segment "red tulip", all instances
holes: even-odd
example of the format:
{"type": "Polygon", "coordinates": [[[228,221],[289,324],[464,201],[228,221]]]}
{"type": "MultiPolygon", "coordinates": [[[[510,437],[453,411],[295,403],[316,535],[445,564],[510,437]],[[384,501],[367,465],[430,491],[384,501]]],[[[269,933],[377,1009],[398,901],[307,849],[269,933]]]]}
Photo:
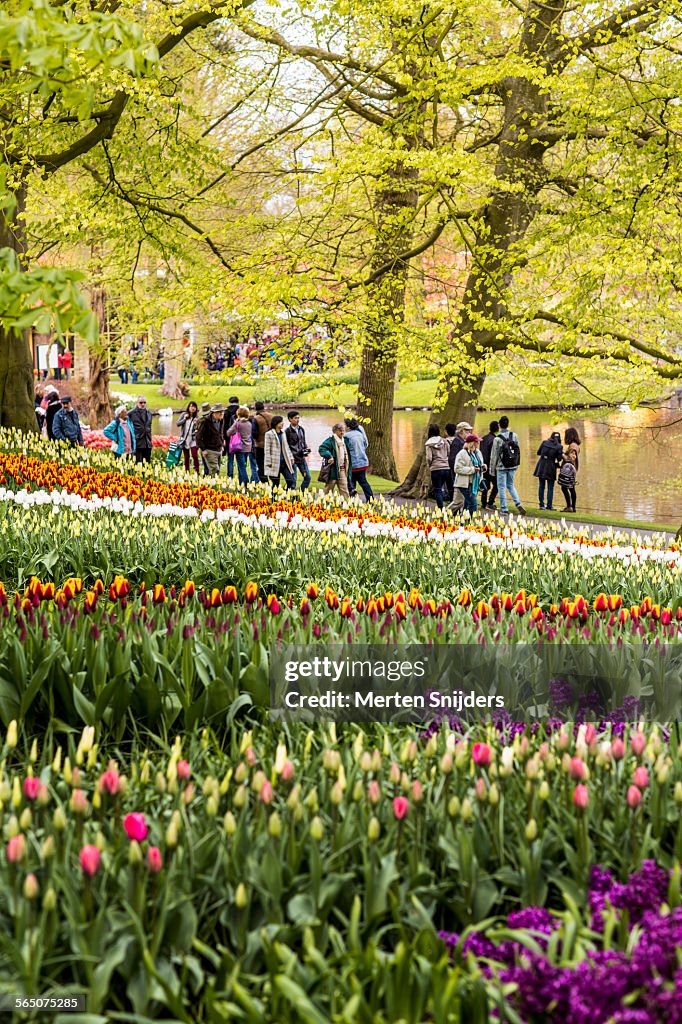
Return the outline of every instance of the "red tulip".
{"type": "Polygon", "coordinates": [[[32,776],[28,776],[24,779],[23,788],[23,793],[26,799],[32,801],[37,798],[40,785],[40,780],[37,778],[32,776]]]}
{"type": "Polygon", "coordinates": [[[479,766],[486,766],[490,764],[491,756],[491,750],[488,744],[479,742],[473,745],[472,752],[472,758],[475,764],[479,766]]]}
{"type": "Polygon", "coordinates": [[[632,809],[634,809],[642,803],[642,794],[640,789],[635,785],[631,785],[628,789],[626,798],[628,806],[632,809]]]}
{"type": "Polygon", "coordinates": [[[589,803],[589,794],[587,786],[583,784],[576,785],[573,795],[573,802],[576,807],[580,809],[586,809],[589,803]]]}
{"type": "Polygon", "coordinates": [[[150,846],[147,851],[147,867],[154,875],[160,872],[163,866],[163,861],[161,852],[157,846],[150,846]]]}
{"type": "Polygon", "coordinates": [[[396,796],[393,801],[393,810],[395,818],[399,821],[401,821],[407,816],[409,808],[409,802],[407,798],[403,796],[396,796]]]}
{"type": "Polygon", "coordinates": [[[146,822],[145,815],[140,812],[134,812],[128,814],[124,819],[123,826],[129,839],[140,842],[144,840],[148,833],[148,828],[146,822]]]}
{"type": "Polygon", "coordinates": [[[84,873],[89,877],[93,877],[99,869],[101,858],[101,853],[98,847],[89,843],[83,847],[79,854],[79,859],[80,865],[84,873]]]}

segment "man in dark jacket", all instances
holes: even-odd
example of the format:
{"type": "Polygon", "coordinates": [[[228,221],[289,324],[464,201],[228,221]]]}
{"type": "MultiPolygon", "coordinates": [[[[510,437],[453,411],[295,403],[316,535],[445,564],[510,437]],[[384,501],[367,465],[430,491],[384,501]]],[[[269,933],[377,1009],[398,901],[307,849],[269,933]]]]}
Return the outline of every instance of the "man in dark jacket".
{"type": "Polygon", "coordinates": [[[54,440],[53,425],[54,419],[56,415],[61,409],[61,404],[58,392],[54,389],[49,395],[49,401],[46,410],[46,423],[47,435],[49,440],[54,440]]]}
{"type": "Polygon", "coordinates": [[[83,437],[77,412],[73,409],[70,396],[65,396],[61,398],[61,408],[54,418],[52,426],[54,438],[56,441],[63,440],[68,441],[71,446],[83,446],[83,437]]]}
{"type": "Polygon", "coordinates": [[[255,404],[255,413],[253,417],[254,426],[253,435],[253,446],[255,453],[258,470],[259,479],[265,482],[264,454],[266,432],[271,428],[272,414],[266,411],[263,401],[257,401],[255,404]]]}
{"type": "Polygon", "coordinates": [[[225,410],[221,403],[211,407],[210,414],[201,418],[197,428],[197,445],[203,457],[206,471],[205,475],[220,475],[220,457],[223,447],[222,423],[224,416],[225,410]]]}
{"type": "Polygon", "coordinates": [[[480,452],[484,463],[488,468],[484,474],[481,483],[481,507],[495,510],[495,499],[497,495],[497,486],[496,477],[490,473],[490,459],[493,442],[500,429],[498,421],[491,421],[489,425],[489,431],[483,438],[480,445],[480,452]]]}
{"type": "MultiPolygon", "coordinates": [[[[454,466],[457,456],[464,446],[466,437],[472,433],[473,429],[471,425],[465,421],[461,421],[456,424],[455,435],[450,444],[448,459],[450,470],[453,475],[453,483],[454,481],[454,466]]],[[[453,487],[453,499],[448,509],[455,511],[459,511],[464,506],[464,500],[462,492],[459,487],[453,487]]]]}
{"type": "Polygon", "coordinates": [[[288,413],[289,426],[286,431],[286,438],[293,458],[294,466],[293,474],[295,487],[297,471],[301,474],[302,480],[301,491],[305,491],[312,480],[307,462],[307,455],[311,452],[306,441],[305,432],[300,423],[300,415],[298,411],[293,410],[288,413]]]}
{"type": "Polygon", "coordinates": [[[136,463],[151,461],[152,447],[152,413],[147,407],[147,399],[143,396],[139,396],[135,407],[128,416],[129,422],[134,430],[136,443],[135,452],[136,463]]]}

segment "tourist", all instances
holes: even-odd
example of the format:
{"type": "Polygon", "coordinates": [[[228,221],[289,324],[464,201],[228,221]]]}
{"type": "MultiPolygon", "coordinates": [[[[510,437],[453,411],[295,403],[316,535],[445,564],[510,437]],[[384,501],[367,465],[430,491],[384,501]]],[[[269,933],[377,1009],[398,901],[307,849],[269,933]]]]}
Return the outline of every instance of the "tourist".
{"type": "MultiPolygon", "coordinates": [[[[443,492],[444,498],[448,503],[452,502],[454,495],[454,477],[451,470],[443,488],[443,492]]],[[[445,439],[448,444],[448,453],[457,433],[457,428],[455,423],[449,422],[445,424],[445,439]]]]}
{"type": "Polygon", "coordinates": [[[566,446],[566,452],[573,450],[577,458],[575,459],[576,473],[579,468],[579,461],[581,442],[577,429],[573,427],[570,427],[566,429],[564,436],[564,443],[566,446]]]}
{"type": "Polygon", "coordinates": [[[452,476],[452,500],[448,508],[454,512],[462,511],[463,505],[463,496],[460,488],[455,485],[454,478],[455,475],[454,470],[455,462],[458,455],[464,447],[466,437],[472,433],[473,428],[467,421],[461,421],[456,424],[454,436],[450,442],[449,459],[449,466],[452,476]]]}
{"type": "Polygon", "coordinates": [[[54,380],[61,380],[61,370],[59,366],[59,345],[54,341],[50,346],[48,356],[48,363],[49,367],[52,371],[54,380]]]}
{"type": "Polygon", "coordinates": [[[264,482],[267,476],[264,466],[264,459],[265,437],[272,424],[272,414],[266,411],[263,401],[256,401],[255,406],[255,413],[253,419],[253,429],[252,433],[253,441],[253,445],[259,479],[264,482]]]}
{"type": "Polygon", "coordinates": [[[265,435],[264,450],[264,474],[273,486],[280,486],[280,475],[284,477],[288,490],[294,490],[293,459],[283,427],[284,421],[282,416],[276,415],[272,417],[270,428],[265,435]]]}
{"type": "Polygon", "coordinates": [[[37,421],[38,431],[42,433],[45,421],[45,406],[43,405],[44,397],[43,392],[39,389],[35,391],[34,398],[34,407],[37,421]]]}
{"type": "Polygon", "coordinates": [[[537,451],[538,461],[533,474],[538,480],[539,509],[545,509],[545,484],[547,491],[547,510],[553,510],[553,500],[555,483],[558,469],[562,461],[563,451],[560,432],[554,431],[549,439],[542,442],[537,451]]]}
{"type": "MultiPolygon", "coordinates": [[[[197,402],[189,401],[186,410],[180,415],[177,426],[181,428],[179,443],[183,451],[184,465],[186,471],[190,470],[190,454],[196,471],[199,474],[199,465],[197,441],[198,413],[197,402]]],[[[207,412],[211,409],[206,402],[207,412]]]]}
{"type": "Polygon", "coordinates": [[[62,408],[59,395],[56,389],[52,388],[47,391],[46,395],[47,403],[45,407],[45,419],[47,434],[49,440],[55,440],[53,429],[55,416],[62,408]]]}
{"type": "Polygon", "coordinates": [[[293,469],[294,487],[296,483],[297,472],[300,472],[302,480],[301,487],[302,492],[308,488],[311,482],[311,476],[307,461],[307,457],[311,450],[307,445],[304,428],[300,425],[300,412],[293,410],[288,413],[289,425],[286,430],[286,438],[293,460],[293,469]]]}
{"type": "Polygon", "coordinates": [[[111,450],[117,458],[131,455],[136,453],[136,435],[134,427],[130,421],[126,405],[121,405],[115,409],[114,420],[104,428],[103,434],[111,441],[111,450]]]}
{"type": "Polygon", "coordinates": [[[223,437],[224,441],[223,446],[223,451],[228,455],[227,473],[228,477],[234,477],[234,453],[229,453],[229,443],[227,439],[227,432],[235,422],[240,404],[237,396],[233,396],[228,399],[228,406],[223,419],[222,428],[223,437]]]}
{"type": "Polygon", "coordinates": [[[205,475],[211,476],[220,474],[220,459],[223,448],[223,438],[222,427],[225,407],[219,403],[210,408],[210,413],[201,418],[197,427],[197,445],[204,461],[205,475]]]}
{"type": "Polygon", "coordinates": [[[483,475],[481,482],[481,507],[493,511],[495,510],[495,499],[497,495],[497,484],[495,475],[490,471],[492,446],[495,438],[499,432],[500,426],[498,421],[494,420],[489,423],[489,432],[481,439],[480,452],[484,464],[488,467],[483,475]]]}
{"type": "Polygon", "coordinates": [[[558,481],[560,485],[566,502],[566,506],[563,512],[568,512],[575,513],[576,509],[576,483],[578,464],[578,457],[574,448],[569,448],[564,457],[564,461],[560,469],[558,477],[558,481]]]}
{"type": "Polygon", "coordinates": [[[147,407],[147,399],[143,396],[139,396],[135,407],[128,417],[135,434],[135,459],[137,463],[146,462],[151,462],[152,448],[152,413],[147,407]]]}
{"type": "Polygon", "coordinates": [[[478,509],[478,501],[477,497],[481,479],[486,468],[479,450],[481,439],[478,435],[472,433],[466,436],[464,444],[456,458],[454,468],[455,476],[454,485],[461,491],[463,500],[463,510],[473,515],[478,509]]]}
{"type": "Polygon", "coordinates": [[[73,359],[71,351],[67,347],[63,354],[62,360],[63,360],[64,379],[68,381],[70,378],[70,371],[72,367],[73,359]]]}
{"type": "Polygon", "coordinates": [[[83,437],[78,415],[72,405],[71,396],[63,396],[60,401],[61,408],[56,413],[52,422],[52,430],[54,441],[65,440],[73,447],[78,446],[83,446],[83,437]]]}
{"type": "Polygon", "coordinates": [[[329,467],[329,479],[324,488],[326,494],[337,488],[344,499],[350,500],[350,485],[351,463],[350,452],[344,436],[345,432],[345,425],[337,422],[332,429],[332,435],[325,440],[318,448],[319,453],[323,459],[323,466],[329,467]]]}
{"type": "Polygon", "coordinates": [[[364,429],[357,419],[353,418],[345,420],[346,430],[344,437],[349,449],[351,461],[351,496],[355,494],[358,484],[362,490],[367,502],[373,499],[374,495],[366,475],[369,468],[369,460],[367,455],[368,445],[368,440],[364,429]]]}
{"type": "Polygon", "coordinates": [[[248,485],[247,460],[252,451],[252,425],[248,406],[239,406],[237,410],[237,416],[225,434],[228,446],[228,455],[236,456],[239,483],[244,486],[248,485]]]}
{"type": "Polygon", "coordinates": [[[492,446],[490,472],[495,475],[500,499],[500,511],[503,516],[509,513],[507,491],[514,502],[519,513],[525,515],[525,510],[522,505],[514,484],[514,479],[520,463],[520,445],[518,437],[514,432],[509,430],[509,420],[506,415],[499,418],[500,432],[495,438],[492,446]]]}
{"type": "Polygon", "coordinates": [[[426,460],[430,471],[432,490],[438,509],[444,509],[444,495],[446,484],[452,478],[448,460],[451,444],[446,437],[441,436],[439,424],[431,423],[427,429],[427,439],[425,445],[426,460]]]}

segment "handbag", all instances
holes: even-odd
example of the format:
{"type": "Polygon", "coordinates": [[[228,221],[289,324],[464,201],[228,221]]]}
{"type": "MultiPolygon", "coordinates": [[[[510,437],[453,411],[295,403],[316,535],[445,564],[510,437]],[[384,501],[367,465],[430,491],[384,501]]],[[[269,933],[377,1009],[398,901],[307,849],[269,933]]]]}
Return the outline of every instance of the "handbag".
{"type": "Polygon", "coordinates": [[[182,446],[180,442],[171,442],[169,445],[165,461],[167,468],[173,468],[178,465],[182,456],[182,446]]]}
{"type": "Polygon", "coordinates": [[[239,431],[229,437],[228,451],[231,455],[237,452],[241,452],[243,447],[241,435],[239,431]]]}
{"type": "Polygon", "coordinates": [[[318,477],[318,482],[326,484],[331,482],[331,473],[333,462],[328,462],[323,465],[320,469],[318,477]]]}

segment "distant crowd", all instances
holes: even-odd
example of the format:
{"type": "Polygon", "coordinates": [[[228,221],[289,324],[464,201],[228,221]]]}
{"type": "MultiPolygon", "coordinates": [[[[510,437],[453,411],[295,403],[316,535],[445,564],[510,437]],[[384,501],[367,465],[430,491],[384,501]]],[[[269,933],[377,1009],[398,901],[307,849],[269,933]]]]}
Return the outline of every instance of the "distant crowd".
{"type": "MultiPolygon", "coordinates": [[[[496,510],[495,501],[499,494],[499,511],[503,516],[509,513],[509,497],[520,514],[526,513],[515,486],[515,477],[521,462],[521,447],[518,436],[510,428],[509,418],[505,415],[489,423],[489,432],[483,438],[476,434],[467,421],[446,424],[444,437],[438,424],[429,424],[426,445],[426,459],[430,470],[433,495],[439,509],[446,507],[454,512],[477,512],[480,503],[482,509],[496,510]]],[[[579,465],[580,438],[576,429],[570,426],[565,432],[563,446],[560,433],[555,431],[537,449],[538,460],[534,472],[538,482],[539,508],[553,510],[555,486],[558,481],[566,503],[564,513],[576,512],[576,484],[579,465]]]]}

